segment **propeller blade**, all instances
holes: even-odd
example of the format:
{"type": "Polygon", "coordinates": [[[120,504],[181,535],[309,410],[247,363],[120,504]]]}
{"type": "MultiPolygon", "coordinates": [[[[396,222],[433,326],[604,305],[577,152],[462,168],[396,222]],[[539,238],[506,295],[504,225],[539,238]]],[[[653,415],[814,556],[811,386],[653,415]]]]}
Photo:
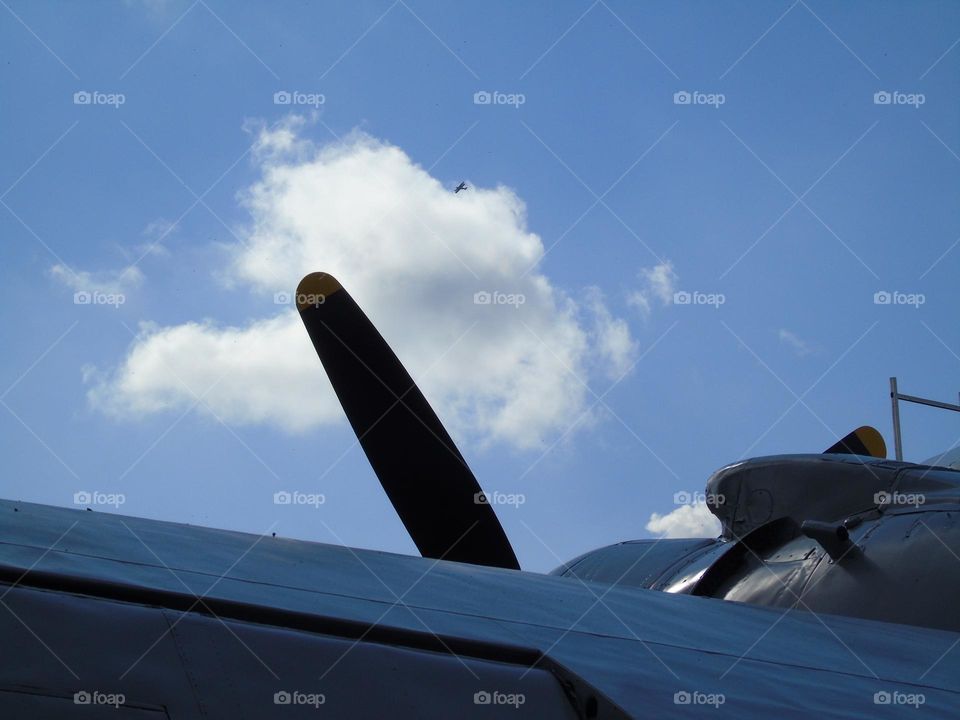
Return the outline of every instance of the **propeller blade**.
{"type": "Polygon", "coordinates": [[[884,440],[879,431],[870,426],[861,426],[850,433],[826,450],[823,454],[851,454],[867,456],[878,458],[886,458],[887,452],[884,440]]]}
{"type": "Polygon", "coordinates": [[[519,570],[518,560],[491,506],[487,503],[478,482],[433,410],[398,358],[354,300],[332,275],[314,272],[303,279],[297,288],[297,306],[307,331],[351,425],[369,461],[400,518],[423,556],[519,570]]]}

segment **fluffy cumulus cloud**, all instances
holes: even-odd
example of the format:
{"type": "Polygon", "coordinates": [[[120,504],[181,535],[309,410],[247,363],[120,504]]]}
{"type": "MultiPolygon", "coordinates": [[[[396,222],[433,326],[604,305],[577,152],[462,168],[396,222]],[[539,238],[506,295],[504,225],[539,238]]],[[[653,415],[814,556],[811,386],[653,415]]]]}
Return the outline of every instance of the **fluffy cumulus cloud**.
{"type": "Polygon", "coordinates": [[[246,424],[270,423],[292,432],[336,418],[339,407],[299,319],[286,313],[238,327],[219,327],[211,321],[195,322],[166,327],[145,323],[119,368],[107,375],[88,368],[88,377],[94,384],[88,395],[95,406],[117,416],[138,416],[165,411],[181,411],[193,408],[213,414],[227,422],[246,424]]]}
{"type": "Polygon", "coordinates": [[[536,267],[545,250],[539,237],[526,228],[524,203],[508,187],[474,187],[455,195],[397,147],[360,133],[334,145],[319,146],[304,138],[296,119],[283,126],[258,130],[253,149],[262,174],[242,198],[251,218],[244,241],[230,248],[230,265],[219,281],[264,298],[265,316],[236,328],[205,320],[167,327],[146,324],[116,368],[91,373],[89,396],[95,406],[120,417],[196,407],[229,423],[266,423],[295,432],[342,420],[342,413],[296,313],[290,306],[273,306],[274,294],[292,291],[302,276],[316,270],[331,272],[341,281],[389,342],[452,431],[481,443],[502,442],[521,448],[539,446],[574,423],[587,405],[585,382],[596,376],[616,377],[629,370],[637,349],[625,322],[611,315],[597,288],[558,289],[536,267]]]}
{"type": "Polygon", "coordinates": [[[650,532],[666,538],[717,537],[721,531],[721,525],[719,521],[710,511],[706,503],[700,501],[695,503],[682,505],[666,515],[652,514],[645,528],[650,532]]]}

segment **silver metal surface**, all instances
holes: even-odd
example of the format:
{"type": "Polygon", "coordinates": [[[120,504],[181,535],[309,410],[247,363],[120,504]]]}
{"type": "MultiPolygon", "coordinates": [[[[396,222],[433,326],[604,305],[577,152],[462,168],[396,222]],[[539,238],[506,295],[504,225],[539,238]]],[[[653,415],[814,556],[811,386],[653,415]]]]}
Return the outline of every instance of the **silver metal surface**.
{"type": "MultiPolygon", "coordinates": [[[[7,650],[0,665],[0,689],[44,686],[42,692],[68,694],[90,685],[127,692],[132,701],[163,706],[170,717],[318,717],[322,714],[265,712],[265,695],[297,683],[332,695],[337,691],[319,680],[329,668],[336,640],[327,634],[226,619],[224,624],[199,609],[189,612],[28,587],[32,573],[44,572],[181,593],[189,590],[208,599],[247,603],[312,616],[327,622],[357,622],[391,631],[532,649],[545,654],[634,717],[687,717],[698,710],[712,717],[763,718],[783,716],[878,717],[875,693],[924,694],[924,716],[949,717],[960,702],[960,654],[949,651],[960,642],[958,633],[798,610],[771,608],[539,574],[475,566],[104,514],[4,501],[0,503],[0,563],[29,572],[4,600],[45,643],[47,650],[13,614],[0,607],[0,632],[7,650]],[[674,701],[678,693],[723,693],[720,707],[694,708],[674,701]],[[207,697],[236,692],[233,704],[218,705],[207,697]],[[141,654],[143,658],[130,673],[122,674],[141,654]],[[77,674],[74,678],[53,653],[77,674]]],[[[341,684],[356,704],[345,717],[378,717],[376,693],[434,693],[451,703],[445,687],[479,692],[483,687],[448,653],[449,664],[427,667],[413,679],[376,662],[349,664],[341,684]]],[[[439,705],[447,717],[476,715],[471,694],[465,706],[439,705]]],[[[390,652],[366,656],[378,643],[361,643],[346,656],[389,658],[390,652]]],[[[506,717],[551,717],[526,705],[506,717]]],[[[508,666],[499,677],[518,677],[508,666]]],[[[544,703],[554,696],[547,682],[544,703]]]]}

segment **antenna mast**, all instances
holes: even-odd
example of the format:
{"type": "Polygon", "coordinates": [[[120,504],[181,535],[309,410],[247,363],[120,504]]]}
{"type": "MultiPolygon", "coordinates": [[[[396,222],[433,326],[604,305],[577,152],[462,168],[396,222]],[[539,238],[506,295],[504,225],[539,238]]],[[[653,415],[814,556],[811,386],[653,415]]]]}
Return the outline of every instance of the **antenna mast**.
{"type": "Polygon", "coordinates": [[[960,405],[946,403],[938,401],[900,393],[898,392],[897,377],[890,377],[890,393],[892,408],[893,425],[896,460],[903,461],[901,431],[899,411],[899,401],[906,401],[952,411],[960,412],[960,405]]]}

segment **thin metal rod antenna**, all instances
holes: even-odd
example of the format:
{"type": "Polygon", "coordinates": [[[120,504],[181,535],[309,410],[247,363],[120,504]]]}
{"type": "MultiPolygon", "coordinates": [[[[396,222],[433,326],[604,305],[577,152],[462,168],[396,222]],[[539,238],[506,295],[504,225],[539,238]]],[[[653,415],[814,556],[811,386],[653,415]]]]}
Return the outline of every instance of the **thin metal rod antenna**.
{"type": "Polygon", "coordinates": [[[898,401],[904,401],[952,411],[960,412],[960,404],[955,405],[925,398],[899,393],[896,377],[890,377],[890,392],[892,407],[895,453],[897,461],[902,461],[902,441],[898,401]]]}
{"type": "Polygon", "coordinates": [[[898,401],[899,397],[896,377],[890,377],[890,393],[892,405],[893,429],[894,435],[895,457],[897,461],[903,461],[901,432],[898,401]]]}

